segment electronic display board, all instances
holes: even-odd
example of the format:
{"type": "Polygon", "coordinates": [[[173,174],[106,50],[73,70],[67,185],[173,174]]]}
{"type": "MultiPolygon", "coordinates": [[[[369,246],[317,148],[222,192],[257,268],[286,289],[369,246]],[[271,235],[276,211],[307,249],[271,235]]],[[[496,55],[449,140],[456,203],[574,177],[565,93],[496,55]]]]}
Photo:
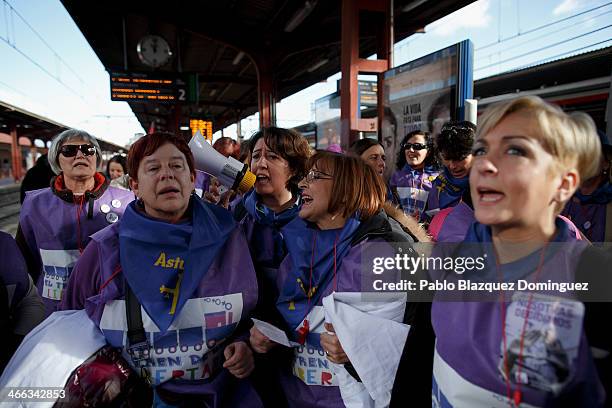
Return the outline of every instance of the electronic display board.
{"type": "Polygon", "coordinates": [[[190,119],[189,126],[192,132],[193,137],[199,131],[202,136],[207,140],[212,142],[213,134],[213,125],[212,121],[199,119],[190,119]]]}
{"type": "Polygon", "coordinates": [[[156,73],[138,73],[110,72],[111,101],[145,102],[166,103],[187,102],[188,98],[188,85],[186,80],[179,78],[156,73]]]}

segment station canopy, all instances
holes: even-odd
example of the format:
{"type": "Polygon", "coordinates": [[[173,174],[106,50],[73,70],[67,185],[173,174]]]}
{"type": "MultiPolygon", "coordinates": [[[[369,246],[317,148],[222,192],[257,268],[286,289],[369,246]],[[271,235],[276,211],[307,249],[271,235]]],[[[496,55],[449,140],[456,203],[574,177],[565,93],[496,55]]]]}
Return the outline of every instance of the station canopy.
{"type": "MultiPolygon", "coordinates": [[[[69,127],[50,119],[28,111],[13,105],[6,102],[0,101],[0,133],[9,134],[12,128],[16,129],[19,138],[27,137],[33,147],[34,141],[38,139],[46,144],[58,134],[69,128],[69,127]]],[[[118,152],[126,148],[97,138],[102,150],[109,152],[118,152]]]]}
{"type": "MultiPolygon", "coordinates": [[[[267,75],[274,83],[276,102],[319,82],[340,71],[342,0],[243,0],[166,2],[162,1],[101,1],[61,0],[109,73],[144,74],[141,78],[166,78],[180,83],[184,90],[165,101],[127,101],[144,128],[151,129],[152,122],[158,130],[175,130],[177,125],[188,124],[190,118],[212,119],[215,132],[258,111],[258,80],[267,75]],[[167,43],[171,56],[163,66],[155,67],[142,49],[148,46],[146,36],[161,36],[167,43]]],[[[394,42],[398,41],[422,29],[428,24],[469,4],[474,0],[394,0],[394,42]]],[[[381,14],[363,13],[360,17],[360,56],[364,59],[375,52],[377,41],[374,28],[381,14]]]]}

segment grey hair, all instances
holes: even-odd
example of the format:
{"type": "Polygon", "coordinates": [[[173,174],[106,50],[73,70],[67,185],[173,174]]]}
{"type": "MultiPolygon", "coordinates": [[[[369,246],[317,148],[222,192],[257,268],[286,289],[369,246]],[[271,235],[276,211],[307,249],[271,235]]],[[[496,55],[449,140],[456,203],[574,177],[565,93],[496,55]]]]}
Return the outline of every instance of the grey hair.
{"type": "Polygon", "coordinates": [[[49,163],[54,173],[58,175],[62,172],[62,170],[59,164],[59,149],[68,141],[79,139],[84,140],[94,146],[96,150],[96,168],[98,167],[102,160],[100,147],[98,142],[95,137],[82,130],[74,129],[68,129],[57,135],[52,141],[48,154],[49,163]]]}

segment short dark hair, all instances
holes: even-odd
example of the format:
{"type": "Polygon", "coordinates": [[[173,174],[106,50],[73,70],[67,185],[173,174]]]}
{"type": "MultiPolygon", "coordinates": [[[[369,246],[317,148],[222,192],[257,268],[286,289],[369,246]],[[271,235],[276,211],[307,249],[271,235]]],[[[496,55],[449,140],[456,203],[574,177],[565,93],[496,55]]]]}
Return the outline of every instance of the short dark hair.
{"type": "Polygon", "coordinates": [[[110,164],[113,163],[118,163],[122,167],[124,174],[127,174],[127,162],[125,157],[121,155],[117,154],[110,159],[107,164],[106,172],[106,176],[110,178],[110,164]]]}
{"type": "Polygon", "coordinates": [[[436,149],[441,158],[447,160],[459,161],[465,159],[472,151],[476,130],[476,126],[472,123],[468,121],[450,121],[443,125],[439,135],[437,135],[435,142],[436,149]]]}
{"type": "Polygon", "coordinates": [[[298,191],[298,184],[305,176],[307,172],[307,162],[310,155],[310,147],[308,141],[298,132],[292,129],[288,129],[276,127],[264,127],[253,135],[249,140],[247,163],[250,165],[252,153],[258,140],[262,138],[267,147],[286,160],[293,174],[287,182],[287,189],[293,192],[298,191]]]}
{"type": "Polygon", "coordinates": [[[195,177],[195,168],[193,155],[186,141],[182,138],[171,133],[161,132],[157,132],[141,137],[129,148],[127,164],[128,173],[132,179],[138,181],[138,171],[139,165],[143,158],[152,154],[163,145],[168,144],[173,144],[180,152],[184,154],[191,174],[195,177]]]}
{"type": "Polygon", "coordinates": [[[374,146],[378,145],[384,148],[384,147],[378,140],[370,138],[365,138],[354,141],[348,149],[348,153],[360,157],[365,151],[374,146]]]}
{"type": "Polygon", "coordinates": [[[328,210],[330,214],[340,213],[344,218],[358,212],[361,220],[365,220],[376,214],[382,208],[386,198],[386,187],[380,176],[361,159],[356,157],[327,151],[317,153],[310,158],[308,168],[312,169],[316,164],[317,170],[333,175],[331,191],[334,191],[329,200],[328,210]]]}
{"type": "Polygon", "coordinates": [[[410,132],[403,138],[399,149],[397,153],[396,164],[397,170],[400,170],[406,165],[405,146],[409,139],[416,135],[420,135],[424,136],[427,147],[428,148],[427,155],[424,162],[425,166],[431,166],[436,165],[436,158],[434,152],[434,147],[431,138],[431,134],[426,131],[416,130],[410,132]]]}

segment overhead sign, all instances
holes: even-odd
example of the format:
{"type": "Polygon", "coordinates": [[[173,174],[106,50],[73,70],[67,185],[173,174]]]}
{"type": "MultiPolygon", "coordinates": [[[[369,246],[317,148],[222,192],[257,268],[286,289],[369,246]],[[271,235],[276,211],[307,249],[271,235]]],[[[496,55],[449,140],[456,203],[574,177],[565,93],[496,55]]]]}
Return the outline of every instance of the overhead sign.
{"type": "Polygon", "coordinates": [[[212,121],[210,121],[199,119],[190,119],[189,126],[192,132],[193,137],[199,131],[204,138],[209,141],[212,141],[213,135],[213,125],[212,121]]]}
{"type": "Polygon", "coordinates": [[[359,99],[361,106],[366,106],[371,107],[377,105],[377,82],[373,81],[363,81],[359,80],[358,83],[358,87],[359,99]]]}
{"type": "Polygon", "coordinates": [[[116,101],[146,102],[165,103],[188,102],[190,99],[189,79],[179,78],[156,73],[136,73],[110,72],[111,100],[116,101]]]}

